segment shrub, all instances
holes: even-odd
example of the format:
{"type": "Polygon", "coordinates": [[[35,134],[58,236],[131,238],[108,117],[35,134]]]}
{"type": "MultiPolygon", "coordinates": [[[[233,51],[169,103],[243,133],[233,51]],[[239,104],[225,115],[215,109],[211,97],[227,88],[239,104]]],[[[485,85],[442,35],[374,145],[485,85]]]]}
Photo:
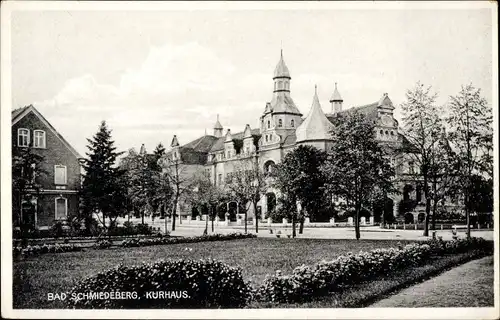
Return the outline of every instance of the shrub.
{"type": "Polygon", "coordinates": [[[348,286],[357,283],[382,275],[389,274],[401,269],[425,264],[433,255],[452,254],[473,251],[476,255],[489,254],[493,251],[492,243],[480,238],[471,238],[470,240],[462,239],[450,241],[432,240],[422,243],[409,244],[400,248],[378,249],[367,252],[361,252],[357,255],[350,253],[330,261],[323,261],[313,266],[300,266],[294,269],[291,275],[283,275],[278,271],[274,276],[267,276],[262,285],[257,289],[256,299],[274,302],[299,302],[309,300],[314,297],[323,295],[329,291],[341,290],[343,286],[348,286]]]}
{"type": "Polygon", "coordinates": [[[62,222],[61,221],[57,221],[52,225],[51,230],[51,235],[56,239],[64,236],[65,234],[64,226],[62,222]]]}
{"type": "Polygon", "coordinates": [[[13,247],[13,256],[17,257],[20,256],[32,256],[47,253],[58,253],[65,252],[82,251],[82,246],[75,244],[45,244],[41,245],[37,245],[31,246],[29,245],[25,247],[13,247]]]}
{"type": "Polygon", "coordinates": [[[257,236],[253,234],[232,233],[228,234],[216,234],[206,235],[195,237],[180,237],[176,238],[164,237],[150,238],[140,239],[136,238],[126,239],[122,242],[121,247],[135,247],[157,245],[173,244],[182,243],[193,243],[207,241],[215,241],[230,240],[250,238],[254,238],[257,236]]]}
{"type": "Polygon", "coordinates": [[[70,307],[77,308],[161,308],[176,307],[181,308],[240,307],[245,305],[250,295],[250,287],[244,282],[240,268],[229,267],[221,262],[212,260],[200,261],[189,260],[167,261],[160,261],[154,263],[131,267],[119,266],[82,280],[71,290],[67,302],[70,307]],[[136,299],[77,299],[84,294],[98,293],[101,292],[124,292],[137,293],[136,299]],[[146,292],[171,292],[171,298],[155,299],[148,298],[146,292]]]}
{"type": "Polygon", "coordinates": [[[112,241],[107,239],[99,239],[93,244],[93,248],[96,249],[106,249],[112,246],[112,241]]]}

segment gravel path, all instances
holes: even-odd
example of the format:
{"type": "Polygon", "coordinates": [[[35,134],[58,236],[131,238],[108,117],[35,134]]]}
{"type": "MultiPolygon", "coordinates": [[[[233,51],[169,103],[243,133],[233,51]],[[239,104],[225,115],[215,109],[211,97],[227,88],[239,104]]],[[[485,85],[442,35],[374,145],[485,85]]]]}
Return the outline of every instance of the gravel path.
{"type": "Polygon", "coordinates": [[[494,267],[493,256],[489,256],[484,258],[468,262],[431,279],[401,291],[370,306],[379,308],[390,307],[403,307],[407,308],[416,307],[493,307],[494,303],[494,267]]]}

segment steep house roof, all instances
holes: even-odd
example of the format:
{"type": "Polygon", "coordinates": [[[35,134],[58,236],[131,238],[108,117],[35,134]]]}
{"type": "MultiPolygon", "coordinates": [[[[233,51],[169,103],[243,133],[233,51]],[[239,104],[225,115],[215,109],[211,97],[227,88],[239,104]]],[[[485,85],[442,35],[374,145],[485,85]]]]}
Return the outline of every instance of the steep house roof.
{"type": "Polygon", "coordinates": [[[289,70],[284,61],[283,56],[283,52],[281,51],[280,59],[275,69],[273,78],[278,78],[282,77],[291,78],[289,70]]]}
{"type": "Polygon", "coordinates": [[[325,115],[321,107],[317,93],[315,89],[312,106],[310,111],[306,118],[296,130],[296,138],[297,142],[312,140],[331,140],[330,132],[334,127],[333,125],[325,115]]]}
{"type": "Polygon", "coordinates": [[[335,88],[333,93],[330,99],[330,102],[334,102],[339,101],[337,102],[342,102],[343,100],[337,88],[337,83],[335,83],[335,88]]]}
{"type": "Polygon", "coordinates": [[[274,113],[280,112],[280,113],[284,112],[293,114],[302,115],[301,113],[295,104],[289,93],[290,92],[279,92],[275,94],[274,94],[272,99],[270,103],[271,112],[274,113]]]}
{"type": "Polygon", "coordinates": [[[70,151],[77,159],[83,158],[64,138],[47,120],[32,104],[28,106],[16,109],[11,112],[12,120],[11,126],[16,124],[16,123],[27,115],[32,112],[36,116],[42,121],[46,127],[50,129],[53,133],[70,151]]]}
{"type": "MultiPolygon", "coordinates": [[[[222,137],[217,139],[210,149],[210,152],[213,152],[217,151],[224,150],[224,146],[225,136],[222,137]]],[[[232,134],[232,137],[233,141],[238,140],[243,140],[244,136],[244,132],[237,132],[239,133],[232,134]]],[[[251,133],[254,138],[256,137],[260,137],[260,130],[258,129],[251,129],[251,133]]]]}

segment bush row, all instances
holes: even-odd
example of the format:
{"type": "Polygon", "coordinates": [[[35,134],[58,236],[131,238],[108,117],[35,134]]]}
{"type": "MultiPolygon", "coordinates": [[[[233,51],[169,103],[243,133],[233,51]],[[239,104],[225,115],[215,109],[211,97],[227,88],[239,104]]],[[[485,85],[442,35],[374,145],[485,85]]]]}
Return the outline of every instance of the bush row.
{"type": "Polygon", "coordinates": [[[82,246],[75,244],[44,244],[42,245],[37,245],[31,246],[29,245],[25,247],[13,247],[13,254],[16,258],[16,256],[30,256],[42,254],[47,253],[58,253],[65,252],[82,251],[82,246]]]}
{"type": "Polygon", "coordinates": [[[119,309],[184,307],[189,308],[240,307],[245,306],[250,295],[250,287],[244,282],[241,270],[213,260],[192,260],[164,261],[160,260],[156,263],[127,267],[121,265],[85,279],[75,285],[69,293],[67,303],[71,308],[115,308],[119,309]],[[123,296],[127,299],[110,298],[106,299],[92,299],[91,296],[105,292],[123,296]]]}
{"type": "Polygon", "coordinates": [[[302,265],[294,269],[291,275],[284,275],[278,270],[275,275],[266,277],[263,283],[257,290],[255,299],[279,303],[284,302],[289,303],[307,301],[316,296],[321,296],[330,291],[341,290],[342,286],[350,285],[364,281],[380,275],[389,274],[399,269],[425,264],[433,255],[457,253],[475,251],[479,254],[492,253],[492,244],[482,239],[473,238],[469,240],[463,239],[448,241],[435,240],[424,243],[409,244],[404,247],[374,250],[357,254],[350,253],[345,256],[341,256],[331,261],[323,261],[313,266],[302,265]]]}
{"type": "Polygon", "coordinates": [[[254,238],[257,236],[253,234],[231,233],[229,234],[214,234],[192,237],[164,237],[141,239],[136,239],[138,238],[124,240],[121,245],[123,247],[135,247],[157,245],[171,244],[186,243],[191,243],[209,241],[234,240],[239,239],[254,238]]]}

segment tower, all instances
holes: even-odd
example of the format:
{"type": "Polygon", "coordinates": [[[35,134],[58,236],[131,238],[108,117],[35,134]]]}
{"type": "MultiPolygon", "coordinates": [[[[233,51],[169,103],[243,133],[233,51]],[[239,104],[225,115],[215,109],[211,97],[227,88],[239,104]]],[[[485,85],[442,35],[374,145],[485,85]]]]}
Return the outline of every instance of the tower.
{"type": "Polygon", "coordinates": [[[217,120],[215,124],[213,130],[214,128],[214,136],[218,138],[222,137],[223,132],[223,128],[219,121],[219,114],[217,114],[217,120]]]}
{"type": "Polygon", "coordinates": [[[330,100],[331,106],[332,107],[331,112],[334,113],[341,112],[342,110],[342,106],[343,100],[337,88],[337,84],[335,81],[335,87],[334,91],[330,100]]]}

